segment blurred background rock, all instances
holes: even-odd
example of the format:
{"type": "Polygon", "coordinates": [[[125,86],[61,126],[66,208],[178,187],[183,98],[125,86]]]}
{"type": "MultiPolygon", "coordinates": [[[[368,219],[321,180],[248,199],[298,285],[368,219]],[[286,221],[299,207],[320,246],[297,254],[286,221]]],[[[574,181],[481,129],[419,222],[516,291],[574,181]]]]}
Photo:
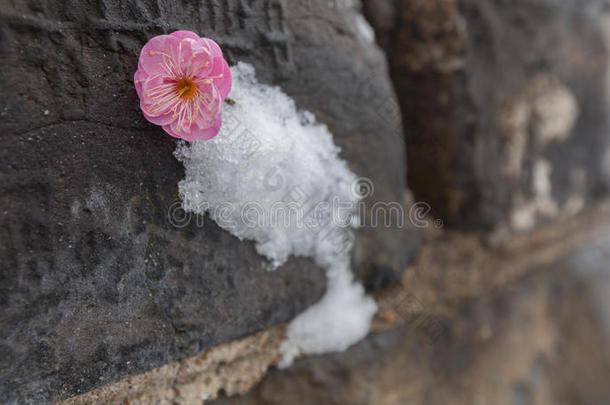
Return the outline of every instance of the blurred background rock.
{"type": "Polygon", "coordinates": [[[607,191],[610,183],[610,149],[608,112],[609,8],[607,1],[593,0],[541,1],[429,0],[372,0],[364,2],[364,9],[388,58],[391,76],[400,102],[407,145],[408,183],[416,199],[429,202],[434,212],[455,226],[473,229],[532,229],[536,224],[579,211],[607,191]]]}

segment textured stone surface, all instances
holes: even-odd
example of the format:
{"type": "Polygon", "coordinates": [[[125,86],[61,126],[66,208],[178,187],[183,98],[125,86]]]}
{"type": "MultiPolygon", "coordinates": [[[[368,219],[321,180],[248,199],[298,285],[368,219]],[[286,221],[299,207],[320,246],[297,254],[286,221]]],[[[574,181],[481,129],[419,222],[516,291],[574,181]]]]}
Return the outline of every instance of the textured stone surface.
{"type": "MultiPolygon", "coordinates": [[[[0,209],[2,225],[0,236],[0,403],[41,403],[81,393],[113,380],[130,375],[287,320],[319,298],[325,286],[324,274],[307,260],[292,260],[278,272],[267,272],[265,263],[255,252],[251,243],[239,242],[207,219],[193,218],[189,225],[178,230],[168,222],[167,213],[177,197],[177,183],[183,176],[183,169],[172,155],[176,142],[141,117],[132,81],[139,50],[150,36],[187,28],[219,41],[231,63],[241,60],[253,63],[262,81],[276,84],[329,126],[353,171],[374,181],[375,193],[369,200],[401,201],[404,184],[404,145],[398,133],[399,116],[370,108],[363,100],[371,89],[390,107],[395,102],[381,53],[363,32],[359,13],[350,6],[332,7],[324,0],[298,2],[229,0],[225,1],[20,1],[0,0],[0,57],[2,61],[0,113],[0,209]]],[[[397,274],[410,255],[400,231],[389,229],[363,229],[356,241],[355,257],[358,274],[372,287],[397,274]]]]}
{"type": "Polygon", "coordinates": [[[408,182],[417,200],[428,202],[435,213],[453,225],[476,227],[524,229],[563,214],[573,214],[608,189],[610,182],[610,125],[608,119],[608,62],[610,53],[608,23],[610,17],[607,0],[534,1],[440,0],[373,0],[365,4],[367,16],[374,26],[380,43],[387,51],[391,73],[403,112],[408,158],[408,182]]]}
{"type": "Polygon", "coordinates": [[[470,404],[475,403],[514,404],[606,404],[610,398],[607,381],[610,376],[610,320],[608,316],[609,279],[606,263],[610,248],[610,202],[562,222],[542,227],[529,235],[512,237],[496,246],[487,246],[478,238],[468,234],[434,231],[428,234],[415,263],[398,284],[376,293],[379,307],[372,334],[364,341],[341,354],[305,358],[286,370],[271,370],[260,384],[244,395],[244,391],[257,382],[278,358],[277,347],[282,337],[282,327],[277,327],[103,387],[61,404],[118,403],[200,404],[202,399],[221,397],[215,404],[284,404],[288,403],[319,404],[470,404]]]}
{"type": "Polygon", "coordinates": [[[568,277],[553,274],[551,283],[538,279],[516,287],[518,291],[477,301],[461,308],[461,319],[448,322],[452,341],[440,340],[430,344],[424,331],[410,328],[375,334],[345,353],[324,358],[303,360],[292,369],[284,372],[272,371],[256,389],[244,397],[217,400],[213,404],[265,404],[270,405],[291,403],[310,404],[341,404],[350,403],[396,405],[419,404],[456,404],[491,403],[501,405],[526,404],[539,405],[606,404],[610,399],[610,392],[606,383],[610,375],[610,362],[601,349],[606,344],[586,299],[580,296],[579,287],[568,277]]]}
{"type": "Polygon", "coordinates": [[[179,404],[188,405],[200,405],[204,401],[215,399],[221,391],[226,395],[235,395],[244,394],[265,375],[268,367],[279,359],[278,347],[284,338],[284,326],[277,326],[256,334],[209,349],[196,355],[178,360],[146,372],[106,385],[82,395],[57,402],[58,405],[117,404],[145,405],[153,403],[159,405],[179,404]]]}
{"type": "Polygon", "coordinates": [[[423,245],[422,253],[411,270],[406,272],[402,284],[379,294],[380,310],[374,333],[357,345],[340,354],[301,359],[289,370],[273,370],[246,396],[218,399],[214,404],[381,404],[386,405],[435,404],[529,404],[538,405],[607,404],[610,400],[610,337],[602,320],[607,317],[608,271],[599,271],[599,259],[610,251],[608,232],[609,205],[600,211],[508,241],[500,247],[485,247],[471,235],[441,234],[423,245]],[[603,222],[600,227],[591,227],[593,222],[603,222]]]}

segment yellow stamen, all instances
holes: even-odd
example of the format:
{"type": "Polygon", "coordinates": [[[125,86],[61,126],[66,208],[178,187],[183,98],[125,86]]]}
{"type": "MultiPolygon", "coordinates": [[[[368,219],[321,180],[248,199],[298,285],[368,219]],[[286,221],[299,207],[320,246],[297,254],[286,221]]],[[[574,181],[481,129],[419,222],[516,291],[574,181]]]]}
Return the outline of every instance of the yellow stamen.
{"type": "Polygon", "coordinates": [[[176,88],[178,92],[178,96],[188,100],[194,97],[197,90],[197,84],[189,78],[184,78],[176,83],[176,88]]]}

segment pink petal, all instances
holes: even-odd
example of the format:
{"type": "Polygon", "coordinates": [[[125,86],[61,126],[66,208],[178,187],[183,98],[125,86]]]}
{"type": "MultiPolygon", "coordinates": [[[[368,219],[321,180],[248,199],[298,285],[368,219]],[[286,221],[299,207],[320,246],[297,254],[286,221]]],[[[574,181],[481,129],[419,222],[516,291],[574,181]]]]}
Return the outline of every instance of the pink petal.
{"type": "MultiPolygon", "coordinates": [[[[221,70],[219,74],[222,74],[222,77],[214,79],[213,83],[219,91],[221,99],[224,100],[228,95],[232,87],[232,78],[231,73],[229,67],[227,63],[224,59],[221,59],[221,70]]],[[[214,76],[214,74],[211,75],[214,76]]]]}
{"type": "Polygon", "coordinates": [[[220,129],[222,124],[222,120],[220,115],[213,126],[203,129],[193,126],[191,133],[187,138],[183,138],[188,141],[201,140],[208,140],[216,136],[220,129]]]}
{"type": "Polygon", "coordinates": [[[222,51],[218,44],[214,41],[208,38],[201,38],[201,40],[203,44],[211,53],[213,58],[223,57],[222,51]]]}
{"type": "Polygon", "coordinates": [[[183,139],[190,142],[197,140],[208,140],[216,136],[221,128],[222,120],[219,115],[217,119],[212,126],[201,128],[196,125],[191,125],[189,133],[181,129],[178,131],[174,123],[163,125],[163,129],[170,135],[173,137],[183,139]]]}
{"type": "Polygon", "coordinates": [[[199,42],[196,42],[191,39],[182,40],[182,53],[181,66],[183,73],[199,77],[202,76],[209,76],[213,66],[213,59],[209,50],[201,45],[199,42]]]}
{"type": "Polygon", "coordinates": [[[178,53],[179,45],[179,39],[169,35],[160,35],[149,40],[142,49],[139,60],[139,66],[147,73],[152,76],[166,72],[163,66],[163,62],[170,63],[169,57],[176,58],[178,53]]]}
{"type": "MultiPolygon", "coordinates": [[[[152,99],[153,95],[151,94],[157,86],[164,84],[169,81],[162,77],[155,77],[157,78],[148,79],[142,82],[142,87],[141,89],[142,93],[141,100],[141,104],[149,109],[158,108],[154,106],[155,100],[152,99]]],[[[151,116],[158,116],[166,113],[167,107],[164,109],[159,109],[159,111],[155,113],[153,112],[146,112],[151,116]]]]}
{"type": "Polygon", "coordinates": [[[168,125],[175,121],[177,119],[174,117],[172,112],[168,112],[160,115],[154,116],[147,113],[144,106],[141,103],[140,107],[141,105],[142,112],[145,118],[150,122],[157,125],[168,125]]]}
{"type": "Polygon", "coordinates": [[[179,39],[185,39],[187,38],[197,40],[195,41],[200,41],[201,39],[198,35],[191,31],[184,30],[180,30],[172,33],[170,35],[175,37],[179,39]]]}
{"type": "Polygon", "coordinates": [[[142,90],[143,82],[147,79],[148,75],[143,71],[138,69],[134,75],[134,84],[139,98],[141,99],[142,97],[142,90]]]}
{"type": "Polygon", "coordinates": [[[176,133],[172,130],[170,125],[163,125],[162,127],[165,131],[167,133],[173,137],[183,139],[183,136],[176,133]]]}
{"type": "Polygon", "coordinates": [[[192,123],[186,120],[183,120],[181,126],[179,126],[179,120],[176,119],[176,120],[168,125],[172,132],[179,135],[179,137],[184,138],[189,136],[192,130],[191,127],[193,126],[192,123]]]}
{"type": "Polygon", "coordinates": [[[211,126],[211,123],[215,121],[222,113],[222,102],[223,100],[219,98],[219,93],[213,85],[206,86],[212,91],[211,98],[212,96],[212,101],[208,104],[200,103],[200,114],[195,118],[195,123],[198,127],[203,129],[211,126]]]}

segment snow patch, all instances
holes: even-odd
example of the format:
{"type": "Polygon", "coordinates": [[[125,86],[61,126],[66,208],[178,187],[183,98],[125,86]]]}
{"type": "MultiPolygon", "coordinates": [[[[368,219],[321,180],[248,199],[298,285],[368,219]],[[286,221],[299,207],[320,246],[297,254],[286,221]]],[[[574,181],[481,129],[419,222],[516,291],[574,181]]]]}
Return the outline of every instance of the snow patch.
{"type": "Polygon", "coordinates": [[[358,194],[353,191],[357,179],[338,155],[338,150],[326,126],[319,124],[311,113],[297,110],[294,101],[278,88],[258,83],[252,65],[241,63],[231,68],[233,87],[229,96],[235,103],[225,103],[222,127],[218,136],[208,141],[198,141],[191,144],[179,143],[175,156],[184,163],[186,176],[178,185],[184,209],[201,214],[207,213],[222,227],[241,239],[254,240],[258,252],[269,259],[273,267],[281,266],[291,255],[309,257],[326,270],[328,284],[325,296],[317,303],[295,318],[287,328],[287,338],[280,347],[283,356],[280,366],[288,366],[299,353],[317,354],[345,349],[365,336],[376,308],[374,301],[366,296],[362,286],[354,282],[350,268],[350,253],[353,242],[352,224],[357,223],[358,194]]]}

